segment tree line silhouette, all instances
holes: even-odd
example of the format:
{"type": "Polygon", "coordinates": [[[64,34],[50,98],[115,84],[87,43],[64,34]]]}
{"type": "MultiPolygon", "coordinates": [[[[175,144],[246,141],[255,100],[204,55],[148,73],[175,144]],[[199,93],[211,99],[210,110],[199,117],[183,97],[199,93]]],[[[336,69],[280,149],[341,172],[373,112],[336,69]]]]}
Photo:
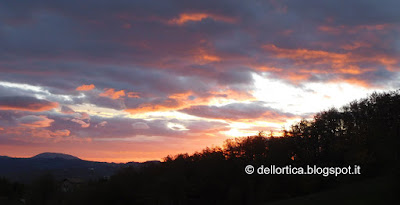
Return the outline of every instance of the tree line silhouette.
{"type": "MultiPolygon", "coordinates": [[[[167,204],[253,204],[300,196],[336,187],[338,185],[380,176],[389,176],[396,180],[399,172],[398,153],[400,130],[400,90],[381,93],[374,93],[366,98],[354,101],[339,109],[333,108],[316,114],[313,119],[309,120],[304,119],[283,131],[283,137],[266,136],[261,132],[256,136],[229,139],[225,141],[222,147],[208,147],[200,152],[165,157],[162,163],[148,163],[140,167],[133,167],[123,168],[109,179],[92,180],[72,192],[63,193],[51,175],[46,175],[26,187],[24,196],[27,200],[27,204],[167,204]],[[336,166],[361,165],[361,175],[345,175],[324,177],[319,175],[247,175],[244,171],[244,167],[249,164],[257,167],[261,165],[292,166],[316,165],[321,166],[336,166]]],[[[6,187],[6,183],[0,180],[1,186],[6,187]]]]}

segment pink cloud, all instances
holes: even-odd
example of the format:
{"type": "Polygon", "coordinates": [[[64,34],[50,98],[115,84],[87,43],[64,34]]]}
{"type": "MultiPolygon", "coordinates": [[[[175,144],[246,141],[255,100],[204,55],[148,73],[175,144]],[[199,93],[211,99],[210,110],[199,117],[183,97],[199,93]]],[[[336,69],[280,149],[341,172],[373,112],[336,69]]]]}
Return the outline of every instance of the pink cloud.
{"type": "Polygon", "coordinates": [[[78,119],[71,119],[71,121],[81,125],[82,128],[86,128],[90,126],[90,123],[88,123],[82,120],[78,119]]]}
{"type": "Polygon", "coordinates": [[[45,116],[42,115],[38,116],[32,115],[29,115],[22,117],[18,119],[18,120],[21,126],[22,125],[28,127],[38,127],[36,128],[43,127],[47,127],[51,126],[51,124],[55,121],[52,119],[50,119],[45,116]]]}

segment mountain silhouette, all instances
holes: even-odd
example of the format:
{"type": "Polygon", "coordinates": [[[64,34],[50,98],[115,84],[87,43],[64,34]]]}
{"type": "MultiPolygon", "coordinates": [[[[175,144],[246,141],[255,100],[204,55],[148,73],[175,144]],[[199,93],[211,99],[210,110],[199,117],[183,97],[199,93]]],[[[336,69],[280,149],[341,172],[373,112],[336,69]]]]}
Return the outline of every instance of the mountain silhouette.
{"type": "Polygon", "coordinates": [[[84,180],[101,178],[110,176],[116,173],[120,168],[129,167],[138,168],[145,164],[154,163],[154,161],[152,161],[141,163],[137,162],[119,163],[112,163],[91,161],[83,160],[75,156],[61,153],[57,153],[45,152],[29,158],[16,158],[5,156],[0,156],[0,177],[5,177],[14,181],[25,182],[29,182],[37,177],[50,172],[56,179],[61,180],[64,178],[79,178],[84,180]]]}
{"type": "Polygon", "coordinates": [[[70,160],[82,160],[77,157],[71,155],[60,153],[53,153],[49,152],[46,152],[39,154],[31,158],[34,159],[57,159],[55,158],[70,160]]]}

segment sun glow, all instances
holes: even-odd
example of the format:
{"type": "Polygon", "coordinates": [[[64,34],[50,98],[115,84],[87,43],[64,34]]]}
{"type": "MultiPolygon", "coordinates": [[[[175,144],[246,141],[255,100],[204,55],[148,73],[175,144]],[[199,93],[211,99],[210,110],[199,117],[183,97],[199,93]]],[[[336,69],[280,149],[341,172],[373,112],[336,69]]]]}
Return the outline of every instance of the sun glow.
{"type": "Polygon", "coordinates": [[[241,130],[237,128],[232,128],[228,131],[220,132],[223,134],[229,137],[238,137],[251,136],[257,134],[257,131],[253,131],[241,130]]]}
{"type": "Polygon", "coordinates": [[[358,85],[340,82],[341,83],[329,83],[315,82],[296,85],[290,84],[281,80],[274,79],[266,72],[264,76],[253,74],[254,84],[256,88],[253,94],[257,99],[264,101],[269,102],[269,106],[273,107],[273,108],[303,116],[334,107],[341,107],[354,99],[361,98],[375,91],[380,91],[380,89],[375,89],[364,87],[358,85]]]}

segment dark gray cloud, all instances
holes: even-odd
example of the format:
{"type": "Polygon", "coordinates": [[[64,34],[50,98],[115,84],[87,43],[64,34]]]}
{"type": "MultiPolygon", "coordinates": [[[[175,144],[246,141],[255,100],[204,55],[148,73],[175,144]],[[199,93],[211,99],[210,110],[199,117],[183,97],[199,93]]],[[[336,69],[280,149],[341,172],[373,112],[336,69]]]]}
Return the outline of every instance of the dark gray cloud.
{"type": "Polygon", "coordinates": [[[39,112],[53,109],[54,108],[58,107],[58,103],[45,100],[38,99],[33,97],[21,96],[3,96],[5,97],[0,97],[0,110],[17,110],[24,111],[39,112]]]}
{"type": "Polygon", "coordinates": [[[139,108],[144,105],[173,104],[169,96],[178,93],[193,92],[192,98],[207,97],[219,90],[232,90],[247,94],[252,88],[251,72],[270,72],[274,78],[281,78],[290,83],[337,80],[366,85],[381,85],[387,81],[395,81],[392,74],[398,71],[400,61],[398,57],[399,15],[395,10],[399,4],[396,0],[380,3],[373,1],[354,1],[350,2],[320,1],[297,2],[291,1],[210,1],[192,2],[172,1],[142,1],[88,2],[72,1],[64,2],[42,1],[23,3],[1,1],[0,28],[0,65],[1,81],[28,84],[42,87],[46,92],[27,91],[19,88],[2,88],[1,96],[16,95],[27,96],[42,95],[48,100],[68,105],[88,103],[119,110],[139,108]],[[117,100],[98,96],[102,91],[110,88],[138,93],[139,98],[122,97],[117,100]],[[184,15],[203,14],[207,17],[178,24],[170,23],[184,15]],[[94,84],[96,89],[82,93],[75,90],[79,85],[94,84]]]}
{"type": "MultiPolygon", "coordinates": [[[[282,72],[277,73],[274,77],[285,78],[285,74],[298,75],[297,69],[303,69],[292,59],[278,58],[262,49],[262,45],[272,44],[284,49],[301,49],[320,50],[330,52],[343,52],[342,46],[348,46],[360,41],[369,45],[352,51],[366,57],[379,55],[399,59],[392,53],[399,49],[393,41],[398,41],[399,27],[398,13],[395,9],[399,3],[395,1],[387,1],[380,3],[373,1],[355,1],[349,2],[323,1],[296,2],[290,1],[206,1],[198,2],[172,1],[137,1],[133,2],[119,1],[94,3],[75,1],[62,2],[44,1],[23,4],[2,1],[0,20],[2,24],[0,31],[1,54],[0,69],[2,79],[11,82],[23,82],[47,87],[54,94],[72,94],[76,87],[83,84],[95,84],[98,88],[134,89],[149,95],[166,95],[190,89],[199,92],[210,89],[216,85],[236,87],[243,91],[250,90],[245,85],[251,84],[250,71],[260,72],[256,66],[272,66],[282,68],[282,72]],[[168,23],[171,19],[179,18],[181,14],[195,14],[202,13],[210,16],[199,21],[190,21],[182,25],[172,25],[168,23]],[[321,31],[320,26],[329,27],[334,33],[321,31]],[[378,25],[388,25],[382,30],[373,30],[378,25]],[[233,19],[227,22],[217,18],[233,19]]],[[[324,65],[311,61],[306,66],[316,70],[333,70],[338,69],[329,64],[324,65]]],[[[336,72],[335,76],[344,79],[358,79],[367,83],[377,83],[376,79],[344,75],[336,72]]],[[[361,62],[356,62],[362,71],[381,66],[381,62],[369,62],[367,66],[360,66],[361,62]]],[[[319,79],[311,75],[301,79],[305,81],[319,79]]],[[[393,72],[386,64],[382,66],[393,72]]],[[[110,105],[114,108],[121,107],[117,105],[110,105]]],[[[397,62],[393,67],[400,67],[397,62]]]]}
{"type": "Polygon", "coordinates": [[[294,115],[287,113],[282,112],[264,105],[264,102],[252,102],[250,103],[233,103],[222,106],[208,106],[202,105],[198,106],[194,106],[180,110],[180,111],[188,114],[197,116],[201,117],[218,119],[233,120],[239,120],[258,119],[263,118],[261,119],[267,120],[278,121],[290,117],[294,117],[294,115]]]}
{"type": "Polygon", "coordinates": [[[74,110],[67,106],[63,105],[61,107],[61,113],[68,114],[73,114],[76,112],[74,110]]]}
{"type": "Polygon", "coordinates": [[[285,1],[283,4],[287,5],[287,10],[294,12],[301,17],[317,21],[323,21],[332,17],[337,24],[346,25],[374,24],[395,23],[400,23],[400,14],[395,10],[400,6],[400,2],[395,0],[390,0],[382,2],[371,0],[362,0],[346,2],[339,2],[334,0],[322,1],[315,0],[305,2],[291,1],[285,1]]]}

